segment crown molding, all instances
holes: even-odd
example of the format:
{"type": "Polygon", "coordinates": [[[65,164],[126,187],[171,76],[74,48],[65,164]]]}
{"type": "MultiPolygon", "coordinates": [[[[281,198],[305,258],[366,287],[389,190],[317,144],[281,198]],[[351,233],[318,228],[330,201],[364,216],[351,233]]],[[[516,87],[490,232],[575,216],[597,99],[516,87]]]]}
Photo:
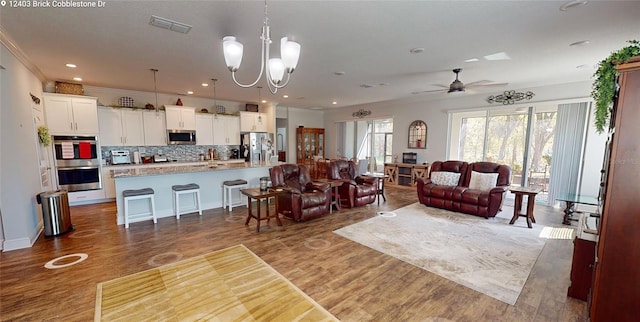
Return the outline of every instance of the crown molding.
{"type": "Polygon", "coordinates": [[[40,69],[32,62],[29,58],[18,46],[11,38],[5,29],[0,25],[0,43],[5,46],[8,50],[10,52],[29,70],[43,83],[46,83],[47,79],[40,69]]]}

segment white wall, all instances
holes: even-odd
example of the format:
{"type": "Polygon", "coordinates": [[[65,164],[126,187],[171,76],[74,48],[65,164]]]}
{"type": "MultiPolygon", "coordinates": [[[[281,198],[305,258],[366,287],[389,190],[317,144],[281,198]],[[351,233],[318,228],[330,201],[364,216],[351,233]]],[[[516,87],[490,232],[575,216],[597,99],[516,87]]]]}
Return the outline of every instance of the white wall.
{"type": "MultiPolygon", "coordinates": [[[[296,163],[296,129],[298,126],[302,126],[310,128],[324,128],[323,113],[322,111],[297,108],[293,107],[280,107],[279,105],[278,109],[286,109],[288,124],[287,131],[288,135],[287,144],[287,150],[286,154],[288,163],[296,163]]],[[[325,152],[326,154],[326,143],[325,141],[325,152]]],[[[282,116],[282,111],[278,114],[282,116]]],[[[326,141],[326,132],[325,134],[325,139],[326,141]]]]}
{"type": "MultiPolygon", "coordinates": [[[[98,105],[113,106],[117,105],[119,98],[125,96],[133,98],[135,107],[143,107],[148,103],[155,105],[155,92],[137,91],[103,87],[90,86],[84,85],[84,95],[98,97],[98,105]]],[[[199,110],[206,107],[211,113],[215,112],[214,103],[214,99],[203,98],[185,95],[158,93],[158,104],[160,107],[164,105],[175,105],[179,98],[184,106],[195,107],[199,110]]],[[[225,107],[226,113],[232,114],[241,111],[245,111],[245,102],[237,102],[217,100],[217,105],[221,105],[225,107]]]]}
{"type": "MultiPolygon", "coordinates": [[[[503,108],[503,104],[493,105],[487,103],[486,98],[491,94],[475,95],[467,93],[460,95],[450,95],[443,94],[424,94],[429,96],[417,95],[408,99],[366,104],[331,110],[325,112],[326,146],[328,157],[336,157],[338,146],[338,141],[343,139],[337,137],[336,122],[354,121],[361,120],[351,114],[361,109],[371,110],[371,115],[363,119],[370,119],[393,118],[394,127],[393,146],[393,155],[401,156],[403,152],[417,152],[418,163],[429,162],[447,159],[448,133],[448,111],[469,110],[486,107],[503,108]],[[409,125],[415,120],[423,120],[427,125],[427,149],[407,149],[409,125]],[[426,97],[436,99],[427,101],[426,97]]],[[[572,99],[589,96],[591,89],[591,82],[572,83],[518,90],[519,91],[534,91],[535,97],[527,103],[572,99]]]]}
{"type": "Polygon", "coordinates": [[[3,44],[1,48],[0,63],[6,70],[2,71],[0,118],[0,202],[4,240],[3,251],[29,247],[35,242],[41,230],[41,225],[35,197],[41,191],[36,138],[36,130],[33,124],[30,92],[40,98],[42,104],[42,84],[39,79],[22,64],[3,44]]]}

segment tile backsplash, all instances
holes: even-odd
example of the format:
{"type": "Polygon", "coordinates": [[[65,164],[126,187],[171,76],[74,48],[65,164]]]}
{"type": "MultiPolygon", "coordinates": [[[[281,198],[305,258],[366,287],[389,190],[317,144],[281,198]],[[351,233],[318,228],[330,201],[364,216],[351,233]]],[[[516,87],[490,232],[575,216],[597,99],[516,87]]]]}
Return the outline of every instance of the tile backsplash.
{"type": "Polygon", "coordinates": [[[224,145],[220,146],[210,145],[176,145],[174,146],[105,146],[101,147],[102,158],[109,164],[111,163],[111,150],[126,150],[130,152],[131,158],[134,151],[138,151],[141,157],[144,156],[152,156],[156,154],[166,155],[169,160],[184,161],[198,161],[201,153],[206,157],[209,149],[214,149],[217,155],[220,155],[227,152],[231,158],[230,152],[233,148],[238,150],[239,146],[228,146],[224,145]]]}

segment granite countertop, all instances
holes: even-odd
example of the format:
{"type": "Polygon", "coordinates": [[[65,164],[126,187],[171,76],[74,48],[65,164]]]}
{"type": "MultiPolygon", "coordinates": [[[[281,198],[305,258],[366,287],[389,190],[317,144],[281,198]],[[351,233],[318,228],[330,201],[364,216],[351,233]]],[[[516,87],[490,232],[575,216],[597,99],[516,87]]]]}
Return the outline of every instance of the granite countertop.
{"type": "MultiPolygon", "coordinates": [[[[104,165],[101,167],[113,170],[119,169],[138,168],[155,168],[164,167],[187,166],[199,166],[208,165],[210,161],[203,161],[195,160],[193,161],[173,161],[167,162],[145,163],[141,163],[137,164],[133,163],[121,164],[110,164],[104,165]]],[[[232,159],[228,160],[213,160],[216,164],[239,163],[245,163],[243,159],[232,159]]]]}
{"type": "Polygon", "coordinates": [[[145,167],[141,167],[125,169],[112,169],[111,172],[113,178],[135,177],[159,175],[176,174],[198,172],[207,172],[224,170],[249,168],[270,167],[280,163],[269,163],[269,162],[257,164],[251,164],[247,162],[240,163],[236,162],[234,163],[228,163],[212,164],[210,165],[207,163],[195,165],[179,165],[167,167],[168,166],[145,167]]]}

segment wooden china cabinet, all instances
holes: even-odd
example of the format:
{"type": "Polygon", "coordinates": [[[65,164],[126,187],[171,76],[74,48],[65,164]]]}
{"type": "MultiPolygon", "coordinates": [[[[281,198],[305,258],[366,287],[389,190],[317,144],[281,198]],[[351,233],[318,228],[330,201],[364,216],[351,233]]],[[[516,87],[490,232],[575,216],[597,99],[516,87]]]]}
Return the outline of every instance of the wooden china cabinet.
{"type": "Polygon", "coordinates": [[[324,128],[312,128],[298,127],[296,130],[296,160],[297,164],[303,164],[308,167],[312,178],[316,178],[315,159],[325,159],[325,151],[324,147],[325,145],[324,128]]]}
{"type": "Polygon", "coordinates": [[[638,321],[637,306],[640,302],[640,213],[638,209],[638,196],[640,196],[640,145],[638,141],[640,118],[640,57],[636,57],[630,61],[617,67],[620,74],[618,79],[619,91],[612,111],[602,175],[599,211],[601,216],[594,269],[594,274],[589,305],[590,320],[595,322],[606,321],[638,321]]]}

